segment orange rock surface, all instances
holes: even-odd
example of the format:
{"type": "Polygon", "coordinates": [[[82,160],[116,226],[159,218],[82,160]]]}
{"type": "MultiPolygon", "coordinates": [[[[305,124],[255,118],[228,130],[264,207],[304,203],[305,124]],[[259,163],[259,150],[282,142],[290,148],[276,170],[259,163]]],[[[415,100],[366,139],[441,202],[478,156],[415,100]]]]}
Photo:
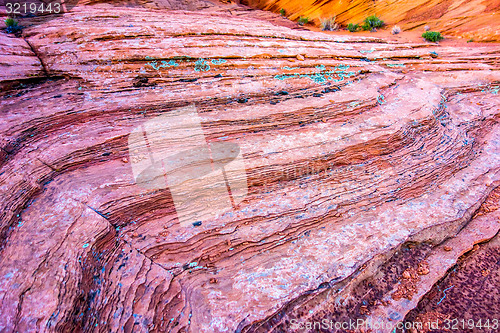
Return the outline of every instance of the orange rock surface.
{"type": "MultiPolygon", "coordinates": [[[[270,14],[232,5],[195,12],[101,4],[75,7],[72,13],[26,29],[17,37],[0,31],[0,309],[0,332],[300,332],[292,323],[325,319],[339,321],[374,318],[388,324],[403,320],[424,294],[475,244],[498,236],[500,169],[500,45],[408,42],[349,34],[337,35],[298,30],[271,23],[270,14]],[[231,210],[187,225],[180,223],[173,191],[168,188],[144,188],[135,177],[134,166],[146,158],[129,148],[131,134],[156,119],[194,105],[207,144],[237,143],[243,160],[248,191],[244,199],[231,210]],[[418,269],[424,261],[429,271],[415,279],[414,301],[389,304],[391,294],[398,289],[404,270],[418,269]]],[[[161,142],[166,152],[185,141],[177,138],[161,142]]],[[[492,262],[489,271],[498,272],[499,263],[492,262]]],[[[486,307],[492,317],[498,309],[486,307]]],[[[195,163],[186,163],[185,169],[196,167],[195,163]]],[[[188,199],[198,199],[187,190],[188,199]]]]}
{"type": "Polygon", "coordinates": [[[425,25],[448,36],[456,36],[477,41],[500,41],[500,0],[354,0],[333,0],[320,2],[313,0],[249,0],[250,5],[259,8],[272,11],[278,13],[282,7],[286,12],[286,16],[292,20],[297,20],[300,16],[312,18],[317,27],[321,19],[336,16],[338,22],[345,26],[349,23],[361,23],[367,17],[371,15],[377,15],[389,25],[398,25],[405,30],[417,29],[422,32],[425,25]]]}

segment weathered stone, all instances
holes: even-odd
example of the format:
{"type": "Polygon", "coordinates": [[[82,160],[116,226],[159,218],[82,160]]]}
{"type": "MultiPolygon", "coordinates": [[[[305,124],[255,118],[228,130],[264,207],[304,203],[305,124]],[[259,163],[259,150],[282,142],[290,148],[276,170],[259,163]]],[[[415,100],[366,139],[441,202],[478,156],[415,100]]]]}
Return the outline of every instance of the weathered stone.
{"type": "Polygon", "coordinates": [[[500,183],[499,44],[451,46],[387,42],[382,39],[301,31],[275,25],[247,14],[239,16],[217,9],[193,12],[117,7],[109,5],[80,6],[71,13],[23,31],[23,38],[1,35],[3,60],[0,135],[0,223],[1,233],[0,284],[2,301],[0,332],[53,331],[148,332],[293,331],[285,321],[306,316],[317,318],[337,306],[346,309],[358,298],[359,277],[375,276],[380,266],[409,241],[416,243],[413,270],[424,258],[429,264],[429,273],[416,277],[411,301],[389,299],[407,266],[401,264],[380,300],[357,305],[355,315],[386,319],[392,309],[403,318],[458,258],[475,244],[492,238],[498,230],[498,202],[487,201],[500,183]],[[170,189],[146,189],[136,182],[131,167],[147,158],[128,151],[128,135],[146,122],[188,105],[195,105],[207,143],[237,142],[243,157],[248,187],[246,198],[232,211],[186,226],[180,224],[170,189]],[[452,250],[443,252],[438,245],[447,239],[452,250]],[[439,58],[429,57],[430,51],[439,51],[439,58]]]}
{"type": "Polygon", "coordinates": [[[312,0],[249,0],[249,5],[257,8],[274,10],[281,8],[285,9],[288,17],[296,19],[302,16],[307,17],[318,26],[323,18],[334,17],[335,22],[345,27],[350,23],[361,23],[368,17],[375,14],[383,20],[388,27],[397,24],[406,32],[411,30],[424,32],[430,30],[440,31],[447,36],[453,36],[476,41],[500,41],[500,19],[499,2],[495,0],[488,1],[478,0],[463,1],[457,0],[442,1],[438,0],[430,1],[425,0],[403,1],[387,1],[359,0],[328,2],[319,2],[312,0]]]}

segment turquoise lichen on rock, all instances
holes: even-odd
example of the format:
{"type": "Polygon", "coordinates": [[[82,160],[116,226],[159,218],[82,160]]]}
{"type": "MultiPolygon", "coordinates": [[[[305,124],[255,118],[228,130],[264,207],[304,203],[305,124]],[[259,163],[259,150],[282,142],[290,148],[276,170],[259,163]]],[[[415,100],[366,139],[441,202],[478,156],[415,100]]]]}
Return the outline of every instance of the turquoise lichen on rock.
{"type": "Polygon", "coordinates": [[[202,71],[206,71],[210,70],[210,66],[209,63],[205,59],[201,58],[195,62],[195,66],[194,70],[198,72],[202,71]]]}

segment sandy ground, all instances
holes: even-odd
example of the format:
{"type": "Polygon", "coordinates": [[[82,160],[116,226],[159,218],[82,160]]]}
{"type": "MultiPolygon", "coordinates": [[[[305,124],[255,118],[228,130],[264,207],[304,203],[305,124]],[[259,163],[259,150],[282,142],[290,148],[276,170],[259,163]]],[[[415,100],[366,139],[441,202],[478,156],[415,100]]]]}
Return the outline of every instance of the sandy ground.
{"type": "MultiPolygon", "coordinates": [[[[309,24],[302,26],[298,25],[297,22],[288,19],[276,13],[254,9],[244,5],[233,3],[226,4],[214,3],[215,7],[224,8],[230,14],[236,16],[243,16],[255,18],[268,21],[276,25],[283,26],[298,30],[305,30],[316,31],[334,35],[346,35],[379,37],[391,41],[395,41],[405,43],[417,43],[426,42],[421,36],[425,30],[422,27],[415,30],[403,31],[397,35],[391,34],[392,26],[387,26],[374,32],[364,31],[360,31],[353,33],[350,32],[344,27],[336,31],[322,31],[319,27],[309,24]]],[[[484,45],[484,42],[468,42],[468,39],[444,34],[445,39],[438,43],[444,46],[484,45]]],[[[496,43],[486,43],[489,44],[498,44],[496,43]]]]}
{"type": "MultiPolygon", "coordinates": [[[[397,35],[393,35],[391,32],[392,27],[386,27],[375,32],[361,31],[353,33],[343,29],[336,31],[331,32],[329,31],[323,31],[324,33],[336,35],[340,35],[351,34],[357,36],[362,36],[379,37],[391,41],[395,41],[404,43],[409,42],[415,43],[426,42],[421,36],[424,31],[423,29],[421,30],[403,31],[397,35]]],[[[446,38],[438,43],[441,45],[448,46],[458,46],[479,44],[483,44],[485,43],[468,42],[467,40],[453,36],[442,35],[446,38]]],[[[307,26],[308,30],[315,31],[322,31],[319,28],[311,26],[307,26]]]]}

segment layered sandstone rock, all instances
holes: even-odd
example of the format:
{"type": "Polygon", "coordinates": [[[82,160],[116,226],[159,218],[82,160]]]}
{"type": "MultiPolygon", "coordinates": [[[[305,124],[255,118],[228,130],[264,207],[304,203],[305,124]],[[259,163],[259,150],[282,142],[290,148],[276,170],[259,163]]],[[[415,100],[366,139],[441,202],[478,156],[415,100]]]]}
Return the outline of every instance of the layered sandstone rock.
{"type": "Polygon", "coordinates": [[[1,331],[190,332],[294,332],[293,322],[376,318],[383,323],[401,320],[462,255],[476,243],[489,240],[498,232],[498,187],[500,183],[499,46],[495,44],[472,47],[396,43],[368,37],[335,36],[286,28],[244,15],[216,10],[201,13],[104,6],[77,7],[72,14],[24,30],[20,39],[2,34],[2,95],[0,133],[1,248],[0,269],[2,300],[0,323],[1,331]],[[138,184],[131,166],[139,159],[128,147],[129,134],[149,121],[194,104],[207,143],[237,143],[243,157],[248,194],[236,208],[191,225],[180,224],[170,189],[148,189],[138,184]],[[399,292],[412,300],[393,296],[404,283],[404,270],[418,270],[424,261],[428,272],[413,280],[412,290],[399,292]]]}
{"type": "Polygon", "coordinates": [[[449,36],[457,36],[478,41],[499,41],[500,31],[500,1],[496,0],[450,0],[446,1],[438,0],[358,0],[341,1],[337,0],[321,2],[310,0],[303,1],[275,0],[248,0],[249,5],[259,8],[278,12],[283,8],[290,19],[295,20],[301,16],[308,17],[318,26],[321,19],[336,17],[336,21],[345,26],[349,23],[361,23],[367,17],[371,15],[377,15],[389,25],[397,24],[405,30],[412,30],[416,29],[423,32],[423,27],[427,25],[434,30],[440,31],[449,36]]]}

